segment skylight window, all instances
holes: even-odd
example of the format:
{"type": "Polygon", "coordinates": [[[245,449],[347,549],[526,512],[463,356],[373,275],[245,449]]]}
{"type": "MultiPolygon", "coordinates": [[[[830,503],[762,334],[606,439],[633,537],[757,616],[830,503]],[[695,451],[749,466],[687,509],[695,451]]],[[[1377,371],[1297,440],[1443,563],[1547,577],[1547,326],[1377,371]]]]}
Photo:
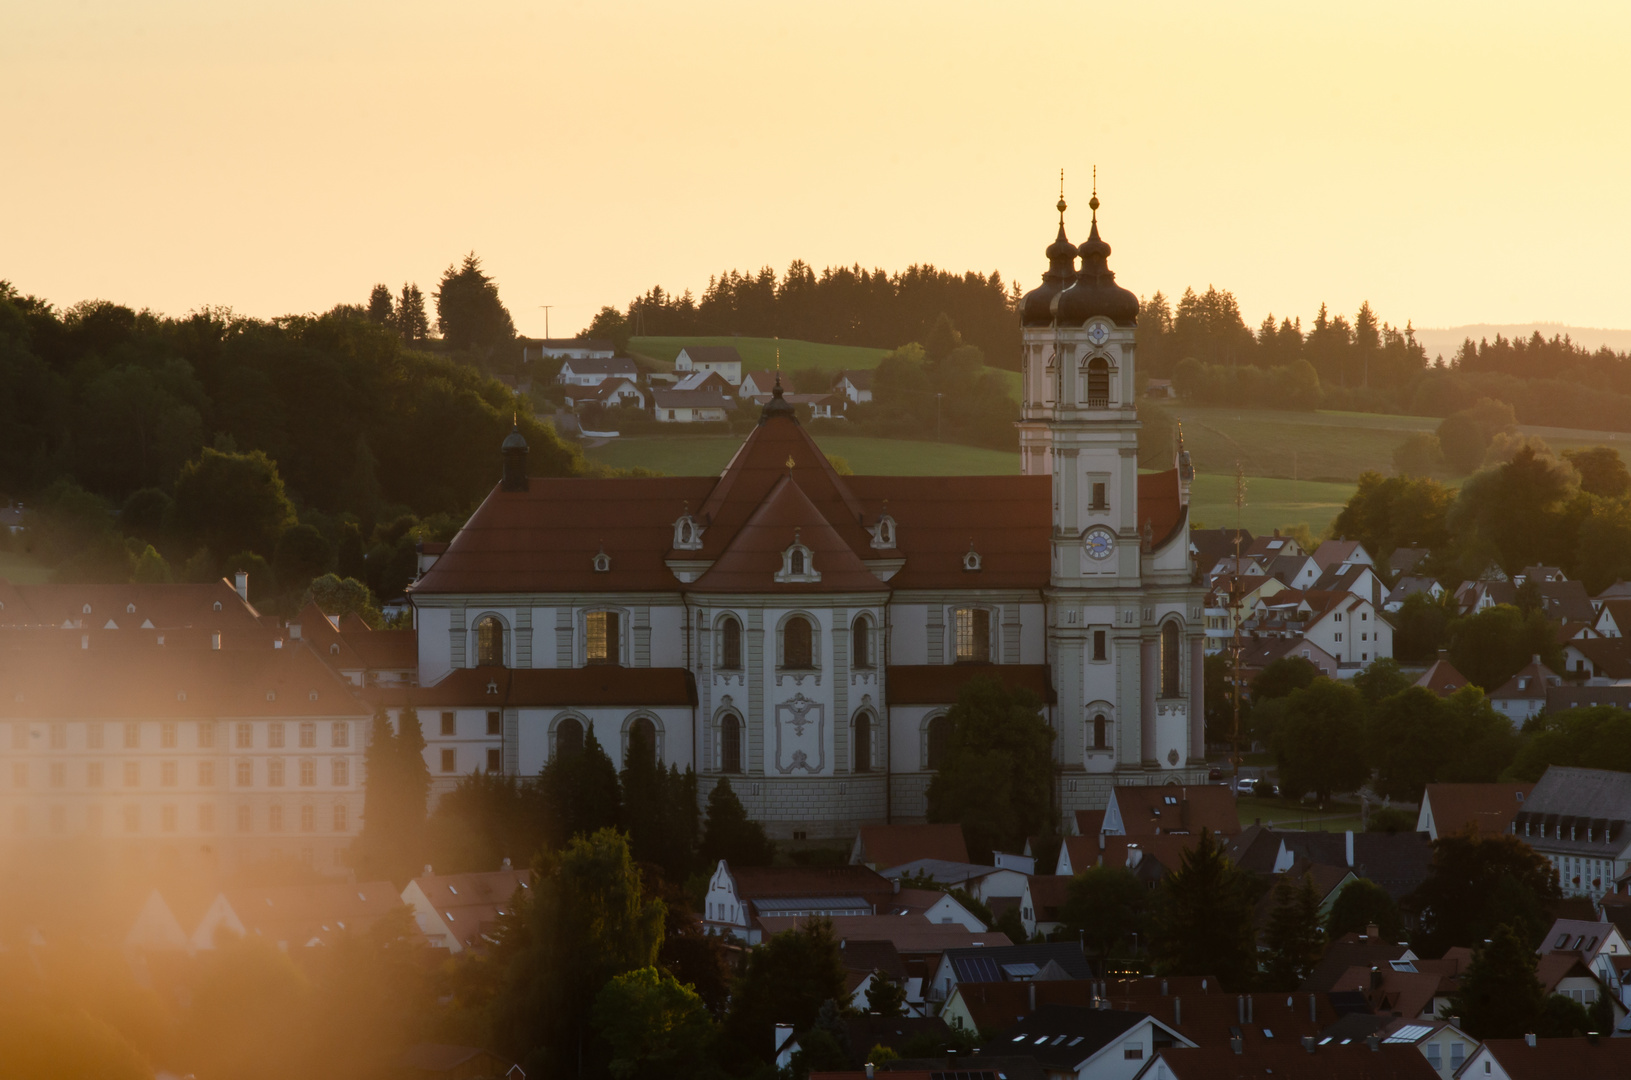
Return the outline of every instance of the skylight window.
{"type": "Polygon", "coordinates": [[[1024,1034],[1021,1034],[1014,1037],[1012,1041],[1017,1043],[1025,1041],[1028,1036],[1024,1034]]]}
{"type": "Polygon", "coordinates": [[[1085,1036],[1078,1036],[1070,1040],[1068,1045],[1073,1047],[1084,1041],[1085,1036]]]}

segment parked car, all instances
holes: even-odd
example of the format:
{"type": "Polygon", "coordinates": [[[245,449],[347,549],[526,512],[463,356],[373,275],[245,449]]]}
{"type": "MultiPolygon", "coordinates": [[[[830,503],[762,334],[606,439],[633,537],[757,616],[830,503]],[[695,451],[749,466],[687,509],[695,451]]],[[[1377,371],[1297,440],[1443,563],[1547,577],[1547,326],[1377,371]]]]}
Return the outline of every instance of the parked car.
{"type": "Polygon", "coordinates": [[[1260,797],[1274,797],[1277,793],[1277,788],[1271,781],[1261,777],[1241,777],[1235,784],[1235,789],[1238,794],[1250,795],[1260,797]]]}
{"type": "Polygon", "coordinates": [[[1208,781],[1215,781],[1223,779],[1223,770],[1219,767],[1213,767],[1209,770],[1208,781]]]}

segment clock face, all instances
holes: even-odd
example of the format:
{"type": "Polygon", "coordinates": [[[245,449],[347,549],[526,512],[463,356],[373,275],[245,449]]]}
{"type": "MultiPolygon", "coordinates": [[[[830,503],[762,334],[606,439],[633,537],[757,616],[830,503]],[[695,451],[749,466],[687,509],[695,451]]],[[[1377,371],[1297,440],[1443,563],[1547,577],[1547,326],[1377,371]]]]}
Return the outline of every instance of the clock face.
{"type": "Polygon", "coordinates": [[[1087,553],[1090,557],[1098,561],[1108,559],[1113,552],[1114,546],[1114,537],[1109,531],[1103,528],[1095,528],[1087,533],[1084,539],[1084,546],[1087,553]]]}
{"type": "Polygon", "coordinates": [[[1089,329],[1087,333],[1088,339],[1096,346],[1102,346],[1108,339],[1110,332],[1107,326],[1102,323],[1095,323],[1089,329]]]}

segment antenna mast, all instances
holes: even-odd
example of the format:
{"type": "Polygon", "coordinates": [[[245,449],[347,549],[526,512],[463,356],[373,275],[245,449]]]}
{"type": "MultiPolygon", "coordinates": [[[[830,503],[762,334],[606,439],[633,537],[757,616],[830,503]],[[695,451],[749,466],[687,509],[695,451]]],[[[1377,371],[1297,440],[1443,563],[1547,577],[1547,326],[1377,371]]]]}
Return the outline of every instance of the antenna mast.
{"type": "Polygon", "coordinates": [[[1230,647],[1233,714],[1233,728],[1232,733],[1234,786],[1237,795],[1242,760],[1240,720],[1242,683],[1240,663],[1243,645],[1241,634],[1241,604],[1244,583],[1241,574],[1241,512],[1246,500],[1246,480],[1241,462],[1236,459],[1234,503],[1235,507],[1234,559],[1231,569],[1229,606],[1233,628],[1230,647]]]}

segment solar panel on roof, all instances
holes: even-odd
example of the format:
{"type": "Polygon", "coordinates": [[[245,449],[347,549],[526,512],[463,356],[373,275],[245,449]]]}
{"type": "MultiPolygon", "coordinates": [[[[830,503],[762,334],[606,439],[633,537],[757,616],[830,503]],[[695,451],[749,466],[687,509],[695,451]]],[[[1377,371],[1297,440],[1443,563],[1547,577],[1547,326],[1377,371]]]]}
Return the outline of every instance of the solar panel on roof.
{"type": "Polygon", "coordinates": [[[960,982],[998,982],[1003,981],[996,962],[989,957],[977,956],[955,958],[953,962],[960,982]]]}
{"type": "Polygon", "coordinates": [[[1023,979],[1033,977],[1039,973],[1040,969],[1037,964],[1029,962],[1018,962],[1000,965],[1002,970],[1011,979],[1023,979]]]}
{"type": "Polygon", "coordinates": [[[1407,1025],[1400,1028],[1383,1040],[1385,1044],[1413,1044],[1432,1032],[1433,1028],[1427,1025],[1407,1025]]]}

